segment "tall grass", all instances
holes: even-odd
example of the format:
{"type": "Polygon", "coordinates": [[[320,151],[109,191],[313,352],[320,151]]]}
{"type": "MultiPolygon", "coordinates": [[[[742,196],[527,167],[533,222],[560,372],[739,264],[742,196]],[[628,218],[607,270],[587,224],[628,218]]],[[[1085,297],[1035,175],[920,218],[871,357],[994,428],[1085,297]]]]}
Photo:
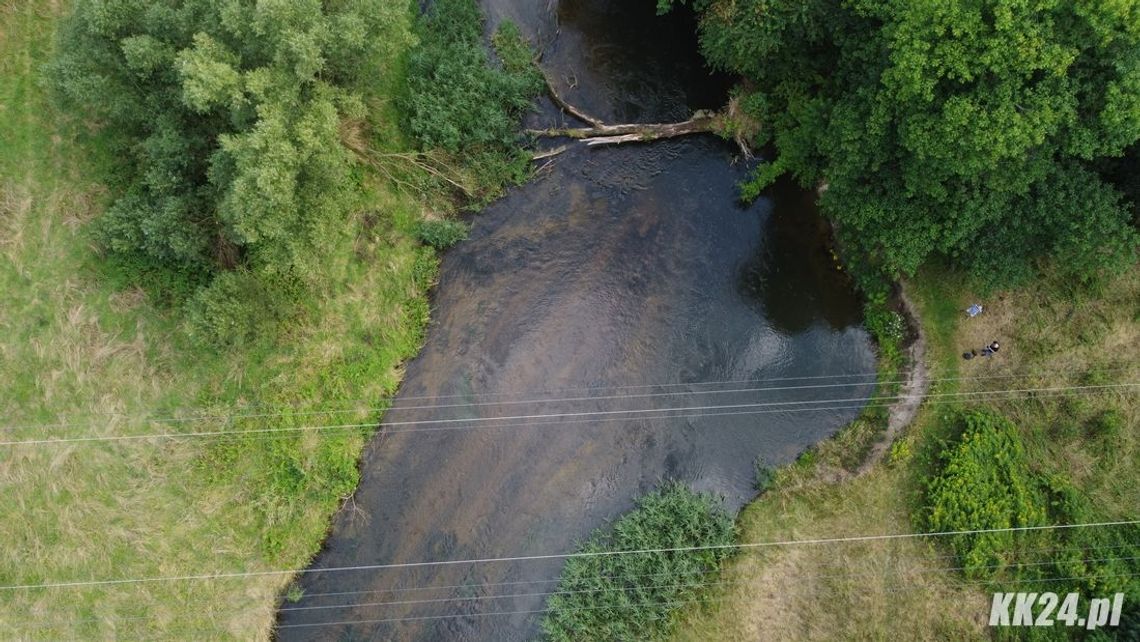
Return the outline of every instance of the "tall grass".
{"type": "Polygon", "coordinates": [[[635,509],[617,520],[610,529],[603,529],[593,535],[579,550],[586,556],[570,558],[564,567],[558,589],[550,599],[542,627],[547,638],[554,641],[597,640],[629,641],[662,639],[670,631],[674,613],[703,594],[702,586],[732,552],[729,548],[692,551],[637,553],[616,555],[590,555],[607,551],[640,551],[732,544],[734,535],[733,520],[711,496],[694,493],[682,484],[673,482],[641,498],[635,509]]]}
{"type": "MultiPolygon", "coordinates": [[[[98,144],[78,146],[76,137],[89,138],[97,123],[75,122],[54,111],[41,90],[39,66],[50,57],[56,24],[65,6],[18,0],[0,4],[0,296],[0,402],[3,440],[190,431],[240,431],[351,423],[363,427],[251,436],[0,447],[0,585],[27,584],[299,568],[316,552],[333,512],[356,484],[358,454],[402,374],[400,363],[418,350],[428,315],[426,292],[436,274],[436,254],[413,238],[422,216],[422,200],[369,173],[362,176],[368,192],[348,225],[352,232],[336,251],[338,266],[281,332],[224,350],[207,349],[187,338],[184,318],[150,289],[123,284],[92,244],[87,224],[108,201],[108,189],[100,182],[115,159],[101,152],[98,144]]],[[[0,591],[1,637],[21,639],[267,639],[277,598],[288,577],[268,576],[219,580],[0,591]]],[[[380,86],[369,103],[376,122],[357,124],[354,133],[378,149],[402,149],[393,106],[380,86]]],[[[411,30],[411,12],[401,28],[411,30]]],[[[401,61],[387,61],[398,72],[401,61]]]]}

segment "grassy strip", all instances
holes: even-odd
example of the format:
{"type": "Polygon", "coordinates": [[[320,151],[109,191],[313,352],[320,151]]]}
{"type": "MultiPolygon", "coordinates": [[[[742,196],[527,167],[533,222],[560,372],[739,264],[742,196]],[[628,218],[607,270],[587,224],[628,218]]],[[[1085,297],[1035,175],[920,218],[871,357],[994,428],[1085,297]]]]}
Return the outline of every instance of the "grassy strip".
{"type": "MultiPolygon", "coordinates": [[[[401,377],[400,363],[418,350],[428,316],[426,293],[438,269],[435,253],[414,239],[425,203],[362,170],[358,177],[368,192],[347,224],[354,231],[335,255],[344,262],[283,330],[229,351],[211,351],[187,340],[184,317],[141,288],[118,282],[89,238],[86,224],[109,200],[100,180],[114,160],[72,143],[74,128],[53,111],[39,83],[39,65],[49,59],[57,21],[65,8],[18,0],[0,6],[0,289],[5,295],[0,311],[0,393],[5,439],[222,430],[263,430],[327,424],[360,424],[365,427],[267,437],[4,446],[0,453],[0,580],[3,585],[303,567],[319,545],[332,512],[357,483],[356,460],[381,411],[376,402],[394,391],[401,377]]],[[[290,578],[274,576],[208,581],[0,592],[0,626],[8,636],[25,639],[161,638],[166,639],[247,639],[268,637],[277,593],[290,578]]],[[[385,153],[404,151],[389,87],[377,87],[370,106],[376,123],[346,123],[346,133],[385,153]]],[[[401,59],[393,58],[384,83],[400,78],[401,59]]]]}
{"type": "MultiPolygon", "coordinates": [[[[843,466],[843,436],[821,445],[811,461],[779,471],[773,489],[744,510],[739,521],[742,541],[760,541],[910,532],[927,527],[928,482],[946,468],[943,454],[960,442],[962,412],[978,408],[1008,418],[1024,452],[1024,466],[1039,479],[1062,480],[1081,500],[1083,520],[1133,519],[1140,500],[1140,411],[1133,391],[1090,395],[948,403],[945,398],[932,397],[883,463],[864,476],[836,483],[835,468],[843,466]]],[[[675,638],[681,640],[730,639],[978,639],[990,636],[986,626],[992,590],[1052,590],[1018,583],[1030,574],[1000,573],[996,578],[962,574],[963,558],[946,542],[918,539],[781,548],[742,553],[729,564],[722,578],[733,583],[717,593],[708,607],[693,610],[675,638]]],[[[947,270],[929,270],[910,284],[926,335],[933,394],[1083,385],[1136,381],[1140,373],[1135,347],[1140,343],[1140,273],[1122,276],[1093,291],[1046,276],[1032,287],[975,300],[965,281],[947,270]],[[991,359],[961,360],[961,352],[1000,339],[1003,352],[991,359]],[[976,300],[986,303],[984,315],[968,321],[961,310],[976,300]]],[[[1001,552],[1003,565],[1011,560],[1081,570],[1078,560],[1115,554],[1098,534],[1082,542],[1058,535],[1001,552]],[[1089,546],[1093,549],[1060,556],[1051,549],[1073,550],[1089,546]],[[1035,556],[1025,554],[1040,547],[1048,550],[1035,556]]]]}

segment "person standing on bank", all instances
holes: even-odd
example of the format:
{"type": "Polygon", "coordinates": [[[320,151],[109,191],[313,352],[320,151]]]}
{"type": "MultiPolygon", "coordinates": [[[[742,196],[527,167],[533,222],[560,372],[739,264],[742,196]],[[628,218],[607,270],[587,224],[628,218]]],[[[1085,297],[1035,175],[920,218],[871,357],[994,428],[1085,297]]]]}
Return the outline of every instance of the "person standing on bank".
{"type": "Polygon", "coordinates": [[[997,353],[1000,347],[999,342],[995,340],[981,351],[984,356],[990,356],[997,353]]]}

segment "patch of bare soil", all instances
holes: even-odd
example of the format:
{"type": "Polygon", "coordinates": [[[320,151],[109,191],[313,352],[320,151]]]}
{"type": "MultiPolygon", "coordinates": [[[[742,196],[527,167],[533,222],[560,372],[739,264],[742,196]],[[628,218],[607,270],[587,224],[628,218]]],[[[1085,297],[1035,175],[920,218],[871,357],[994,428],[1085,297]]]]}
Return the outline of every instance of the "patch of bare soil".
{"type": "Polygon", "coordinates": [[[914,330],[916,337],[907,350],[909,367],[905,375],[905,381],[900,392],[900,399],[890,406],[888,413],[888,423],[884,437],[873,445],[867,457],[854,474],[854,476],[862,476],[871,470],[882,458],[899,434],[914,418],[925,396],[929,386],[929,379],[925,361],[925,338],[916,308],[908,297],[905,288],[900,286],[900,299],[909,324],[914,330]]]}

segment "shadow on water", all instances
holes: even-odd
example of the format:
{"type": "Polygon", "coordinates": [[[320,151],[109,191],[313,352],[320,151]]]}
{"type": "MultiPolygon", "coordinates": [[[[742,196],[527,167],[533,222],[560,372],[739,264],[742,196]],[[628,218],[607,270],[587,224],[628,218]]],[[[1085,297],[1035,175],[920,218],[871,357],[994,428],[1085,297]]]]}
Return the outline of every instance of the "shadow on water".
{"type": "Polygon", "coordinates": [[[682,5],[663,16],[657,16],[654,1],[568,0],[560,3],[557,15],[562,32],[558,49],[571,55],[561,81],[589,85],[579,95],[587,94],[585,109],[600,113],[608,110],[614,119],[622,123],[687,118],[695,109],[716,109],[724,105],[733,80],[725,75],[708,72],[699,53],[693,9],[682,5]]]}
{"type": "MultiPolygon", "coordinates": [[[[336,516],[323,550],[299,581],[302,599],[279,606],[279,638],[290,640],[526,640],[535,636],[545,595],[556,587],[560,559],[459,562],[465,560],[558,554],[631,507],[634,499],[670,477],[722,496],[730,510],[740,509],[753,495],[753,465],[757,457],[778,465],[849,422],[870,390],[875,365],[869,338],[859,325],[857,300],[833,271],[817,234],[809,195],[782,188],[744,208],[736,197],[736,185],[748,172],[729,146],[711,136],[602,149],[572,148],[524,187],[512,191],[475,218],[470,238],[444,256],[429,335],[419,356],[408,364],[403,385],[382,431],[363,453],[361,483],[347,508],[336,516]],[[829,381],[835,388],[801,388],[829,381]]],[[[615,112],[655,120],[700,104],[705,77],[656,60],[645,49],[669,47],[641,31],[674,38],[676,32],[632,29],[601,0],[578,0],[559,9],[529,0],[486,0],[492,19],[510,18],[546,43],[545,67],[559,75],[576,70],[575,99],[610,118],[615,112]]]]}
{"type": "Polygon", "coordinates": [[[861,320],[861,305],[849,279],[840,270],[829,243],[829,228],[817,209],[815,195],[811,192],[800,189],[788,180],[781,180],[767,193],[773,204],[772,213],[766,221],[761,248],[743,267],[739,276],[741,295],[752,299],[762,306],[767,321],[776,329],[788,334],[803,332],[813,324],[823,321],[836,330],[859,324],[861,320]]]}

